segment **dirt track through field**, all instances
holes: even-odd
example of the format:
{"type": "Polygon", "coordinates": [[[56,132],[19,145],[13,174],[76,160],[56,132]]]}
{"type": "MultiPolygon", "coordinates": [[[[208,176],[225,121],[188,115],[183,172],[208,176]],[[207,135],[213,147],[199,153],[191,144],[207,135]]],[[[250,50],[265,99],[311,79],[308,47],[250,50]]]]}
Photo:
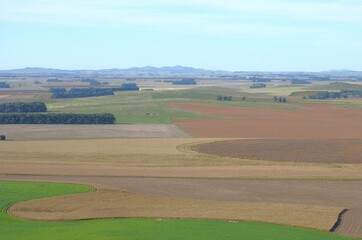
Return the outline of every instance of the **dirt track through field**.
{"type": "MultiPolygon", "coordinates": [[[[136,193],[144,194],[148,196],[163,196],[168,198],[211,201],[234,202],[269,204],[293,204],[313,207],[314,206],[337,207],[350,209],[349,213],[344,216],[342,220],[341,225],[335,232],[358,237],[362,237],[360,226],[362,222],[362,215],[359,214],[362,209],[362,190],[360,181],[302,180],[248,180],[226,179],[222,180],[218,179],[176,179],[154,178],[130,178],[108,177],[73,177],[51,176],[34,176],[6,175],[0,178],[11,180],[17,179],[22,180],[54,181],[57,182],[73,182],[86,183],[97,186],[103,189],[109,189],[114,191],[125,190],[136,193]]],[[[23,209],[25,215],[32,213],[31,209],[43,207],[43,214],[49,217],[51,213],[47,215],[47,211],[51,211],[51,208],[46,208],[46,200],[29,208],[25,205],[21,205],[17,214],[23,209]]],[[[92,212],[92,209],[85,209],[88,219],[92,212]]],[[[204,209],[201,216],[206,217],[208,210],[204,209]]],[[[219,211],[225,211],[225,209],[219,206],[219,211]]],[[[62,213],[63,218],[67,217],[66,213],[62,213]]],[[[54,202],[49,206],[57,206],[54,202]]],[[[187,201],[186,205],[193,203],[187,201]]],[[[81,204],[87,199],[82,199],[81,204]]],[[[114,208],[111,212],[118,211],[114,208]]],[[[170,208],[170,212],[176,209],[170,208]]],[[[261,211],[261,206],[257,207],[261,211]]],[[[187,213],[185,216],[191,217],[187,213]]],[[[180,203],[181,207],[185,205],[180,203]]],[[[62,202],[66,201],[62,198],[62,202]]],[[[72,205],[70,200],[69,204],[72,205]]],[[[77,205],[73,208],[76,209],[77,205]]]]}
{"type": "Polygon", "coordinates": [[[179,120],[175,123],[183,129],[195,137],[226,138],[243,138],[290,139],[362,139],[362,110],[356,109],[340,108],[332,105],[310,104],[305,104],[301,110],[286,110],[274,109],[252,108],[246,108],[227,106],[219,106],[206,104],[192,103],[170,103],[170,106],[177,109],[200,112],[206,115],[226,117],[226,119],[197,119],[179,120]]]}
{"type": "Polygon", "coordinates": [[[188,136],[174,125],[148,124],[118,124],[116,125],[0,125],[0,133],[7,136],[7,139],[12,140],[38,140],[61,139],[74,139],[97,138],[117,138],[121,137],[134,138],[170,138],[183,137],[188,136]]]}
{"type": "Polygon", "coordinates": [[[299,162],[322,163],[353,163],[362,164],[362,140],[308,140],[298,140],[292,139],[284,140],[278,139],[268,140],[264,139],[262,140],[233,140],[212,142],[198,145],[195,150],[199,152],[226,157],[233,157],[243,159],[268,160],[282,162],[299,162]]]}

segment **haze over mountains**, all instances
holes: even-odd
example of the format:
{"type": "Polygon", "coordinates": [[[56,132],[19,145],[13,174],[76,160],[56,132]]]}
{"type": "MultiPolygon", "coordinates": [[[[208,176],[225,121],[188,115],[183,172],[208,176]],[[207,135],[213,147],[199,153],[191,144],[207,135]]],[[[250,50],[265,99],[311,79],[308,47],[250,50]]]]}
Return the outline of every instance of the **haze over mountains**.
{"type": "Polygon", "coordinates": [[[97,76],[109,76],[126,75],[149,74],[161,75],[186,74],[191,74],[200,75],[204,74],[208,75],[218,73],[227,73],[227,71],[218,71],[208,70],[190,67],[178,66],[170,66],[160,67],[146,66],[144,67],[134,67],[125,69],[115,68],[110,69],[90,70],[68,70],[48,68],[34,68],[30,67],[21,69],[1,70],[0,75],[19,76],[55,76],[59,75],[78,76],[88,75],[97,76]]]}
{"type": "Polygon", "coordinates": [[[259,71],[261,72],[249,71],[237,71],[211,70],[191,67],[179,66],[166,66],[162,67],[146,66],[144,67],[135,67],[123,69],[117,68],[93,70],[70,70],[35,67],[29,67],[20,69],[0,70],[0,77],[128,77],[126,76],[135,77],[155,77],[176,76],[180,77],[184,76],[195,77],[222,77],[245,76],[282,76],[286,77],[288,76],[293,77],[297,76],[310,77],[316,76],[319,77],[323,76],[356,78],[358,79],[362,77],[362,71],[342,70],[333,70],[321,72],[302,72],[298,71],[292,72],[267,72],[259,71]]]}

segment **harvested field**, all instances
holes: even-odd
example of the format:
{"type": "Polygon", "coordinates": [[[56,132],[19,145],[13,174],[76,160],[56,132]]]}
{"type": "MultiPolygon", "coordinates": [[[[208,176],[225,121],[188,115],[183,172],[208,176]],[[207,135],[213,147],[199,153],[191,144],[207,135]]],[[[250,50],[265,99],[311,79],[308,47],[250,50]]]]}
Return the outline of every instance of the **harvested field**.
{"type": "Polygon", "coordinates": [[[100,190],[96,192],[91,193],[36,200],[17,204],[10,208],[9,213],[13,216],[30,220],[45,221],[64,221],[84,219],[113,218],[153,218],[214,219],[240,221],[252,221],[272,223],[293,226],[310,228],[324,231],[328,231],[335,222],[341,208],[331,207],[280,204],[254,203],[249,203],[226,201],[198,200],[182,199],[125,192],[121,191],[100,190]]]}
{"type": "Polygon", "coordinates": [[[324,239],[333,240],[346,240],[350,238],[333,234],[306,229],[262,223],[250,222],[221,221],[217,220],[201,220],[159,219],[136,219],[132,218],[110,219],[99,219],[84,221],[58,222],[59,223],[49,222],[21,221],[17,219],[9,216],[6,210],[9,205],[23,201],[48,197],[57,196],[64,194],[80,193],[89,190],[89,187],[70,184],[4,181],[0,181],[0,195],[3,199],[0,203],[0,216],[1,220],[0,229],[0,234],[2,239],[13,240],[26,239],[30,240],[49,239],[76,239],[80,240],[119,239],[158,240],[181,239],[195,240],[200,239],[216,240],[225,239],[240,239],[240,235],[246,240],[262,240],[269,239],[288,240],[292,239],[297,240],[320,240],[324,239]]]}
{"type": "Polygon", "coordinates": [[[131,125],[0,125],[0,133],[6,135],[9,140],[30,140],[53,139],[71,139],[94,138],[115,138],[124,137],[133,138],[137,137],[158,138],[170,138],[183,137],[188,136],[174,125],[140,124],[133,124],[131,125]]]}
{"type": "Polygon", "coordinates": [[[344,208],[350,208],[354,217],[346,219],[343,223],[349,225],[352,220],[351,227],[340,227],[336,231],[349,235],[353,232],[354,236],[362,236],[358,227],[362,217],[352,212],[361,208],[362,196],[362,190],[358,181],[330,181],[252,180],[185,179],[112,178],[98,177],[13,176],[2,176],[0,179],[7,180],[17,179],[21,180],[87,183],[98,187],[98,192],[38,200],[17,204],[11,208],[11,213],[19,217],[36,220],[64,220],[113,217],[142,217],[165,218],[188,218],[217,219],[259,221],[298,226],[324,230],[329,230],[334,224],[340,211],[344,208]]]}
{"type": "Polygon", "coordinates": [[[330,105],[313,104],[303,105],[303,110],[286,110],[276,109],[246,108],[226,106],[221,106],[193,103],[170,103],[171,107],[182,110],[199,112],[206,115],[226,117],[226,119],[196,119],[180,120],[176,121],[177,125],[195,137],[224,138],[255,138],[278,139],[358,139],[362,139],[362,111],[357,109],[341,108],[330,105]]]}
{"type": "Polygon", "coordinates": [[[5,141],[0,143],[0,174],[15,174],[83,176],[128,176],[151,177],[215,178],[240,178],[263,179],[362,179],[362,164],[281,163],[269,161],[249,160],[201,154],[191,150],[194,145],[213,141],[217,139],[167,138],[127,138],[121,139],[54,140],[40,141],[5,141]]]}
{"type": "Polygon", "coordinates": [[[267,160],[285,162],[300,162],[323,163],[362,163],[362,140],[290,140],[292,139],[284,140],[279,139],[273,140],[267,140],[237,140],[221,141],[199,145],[194,149],[199,152],[216,155],[224,157],[232,157],[244,159],[267,160]]]}
{"type": "Polygon", "coordinates": [[[0,90],[0,102],[18,101],[25,100],[39,100],[50,99],[51,95],[49,92],[40,90],[0,90]]]}
{"type": "Polygon", "coordinates": [[[236,201],[260,203],[292,204],[309,205],[316,205],[331,206],[345,208],[361,208],[362,194],[361,181],[312,180],[252,180],[230,179],[191,179],[169,178],[148,178],[126,177],[90,177],[68,176],[38,176],[2,175],[0,180],[21,180],[55,182],[69,182],[87,184],[94,186],[100,189],[113,190],[121,190],[149,195],[162,196],[184,199],[213,200],[218,201],[236,201]]]}
{"type": "Polygon", "coordinates": [[[362,238],[362,210],[361,208],[359,209],[348,209],[343,215],[341,220],[341,224],[339,225],[335,231],[336,232],[343,235],[347,235],[355,237],[359,237],[362,238]]]}

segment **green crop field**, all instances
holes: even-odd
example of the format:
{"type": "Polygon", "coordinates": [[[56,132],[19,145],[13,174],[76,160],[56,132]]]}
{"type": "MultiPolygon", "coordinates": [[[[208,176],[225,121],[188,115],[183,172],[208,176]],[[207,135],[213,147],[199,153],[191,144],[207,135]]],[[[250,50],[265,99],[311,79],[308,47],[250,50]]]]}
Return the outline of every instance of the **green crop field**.
{"type": "Polygon", "coordinates": [[[169,107],[166,103],[173,102],[186,102],[203,103],[217,105],[264,108],[285,109],[298,109],[302,108],[295,105],[274,103],[271,98],[257,98],[249,96],[248,94],[242,93],[237,89],[208,87],[209,88],[199,88],[184,90],[175,90],[148,92],[118,92],[113,96],[108,96],[68,99],[54,99],[46,101],[49,111],[64,113],[111,113],[115,115],[118,123],[133,123],[156,124],[167,124],[172,123],[174,119],[211,118],[214,116],[206,116],[200,113],[179,110],[169,107]],[[222,101],[216,101],[218,95],[230,96],[234,97],[232,102],[222,101]],[[242,96],[247,96],[247,101],[242,101],[242,96]]]}
{"type": "Polygon", "coordinates": [[[349,90],[358,90],[362,91],[362,84],[354,84],[348,83],[334,82],[336,83],[331,83],[327,85],[314,86],[314,87],[307,89],[314,90],[331,91],[349,90]]]}
{"type": "Polygon", "coordinates": [[[221,221],[185,220],[164,220],[142,219],[106,219],[71,222],[35,222],[16,219],[8,215],[6,210],[10,205],[20,201],[66,194],[71,194],[79,192],[86,192],[92,190],[88,187],[80,185],[47,183],[19,182],[12,182],[0,181],[0,239],[5,240],[17,240],[21,239],[34,240],[45,240],[50,239],[54,240],[67,239],[90,240],[94,239],[143,240],[141,239],[154,240],[178,239],[182,240],[191,239],[199,240],[228,239],[261,240],[346,240],[351,238],[315,231],[268,224],[242,222],[238,223],[221,221]]]}
{"type": "Polygon", "coordinates": [[[279,86],[268,86],[265,88],[254,88],[252,89],[248,87],[242,88],[241,91],[253,94],[263,94],[272,96],[276,95],[277,96],[288,96],[292,93],[294,92],[303,91],[308,87],[304,85],[281,85],[279,86]]]}

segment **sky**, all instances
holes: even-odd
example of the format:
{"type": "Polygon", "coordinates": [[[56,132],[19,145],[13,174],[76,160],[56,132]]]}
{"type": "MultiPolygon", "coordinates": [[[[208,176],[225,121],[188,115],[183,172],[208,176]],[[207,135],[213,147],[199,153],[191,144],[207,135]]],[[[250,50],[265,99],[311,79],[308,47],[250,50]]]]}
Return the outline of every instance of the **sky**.
{"type": "Polygon", "coordinates": [[[341,69],[362,70],[362,0],[356,0],[222,0],[58,0],[0,0],[0,69],[11,69],[29,67],[41,67],[65,69],[97,69],[151,66],[171,66],[178,65],[217,70],[244,71],[320,71],[341,69]]]}

